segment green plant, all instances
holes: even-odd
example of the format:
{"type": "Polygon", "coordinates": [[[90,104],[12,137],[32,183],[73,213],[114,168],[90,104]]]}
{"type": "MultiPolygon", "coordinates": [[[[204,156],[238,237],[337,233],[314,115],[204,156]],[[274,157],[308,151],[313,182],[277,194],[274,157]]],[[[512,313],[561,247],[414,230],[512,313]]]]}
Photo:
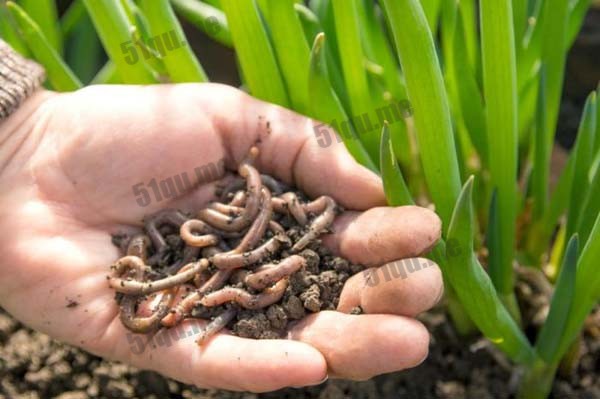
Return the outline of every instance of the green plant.
{"type": "Polygon", "coordinates": [[[600,90],[588,97],[575,147],[554,191],[549,191],[550,159],[556,130],[567,52],[580,29],[591,0],[460,0],[311,0],[307,3],[291,0],[75,0],[59,22],[53,2],[45,0],[40,8],[25,0],[0,8],[0,34],[19,51],[32,56],[47,68],[50,87],[62,91],[73,90],[89,80],[89,67],[72,60],[93,55],[82,40],[101,41],[110,61],[96,71],[95,83],[137,83],[203,81],[208,79],[195,55],[185,46],[166,52],[157,51],[151,40],[171,30],[182,41],[183,35],[174,11],[222,44],[235,47],[243,83],[251,94],[329,123],[338,130],[347,149],[363,165],[381,173],[389,204],[433,203],[444,224],[443,240],[430,254],[441,266],[448,285],[449,310],[458,329],[465,333],[473,322],[479,330],[525,370],[520,396],[528,399],[547,396],[557,367],[579,336],[585,318],[600,299],[600,275],[597,271],[600,248],[600,90]],[[537,269],[556,285],[548,316],[533,344],[523,335],[515,292],[514,262],[537,269]],[[379,110],[408,99],[414,113],[403,119],[379,110]],[[96,33],[81,34],[87,17],[93,21],[96,33]],[[490,254],[487,258],[477,256],[485,246],[490,254]]]}

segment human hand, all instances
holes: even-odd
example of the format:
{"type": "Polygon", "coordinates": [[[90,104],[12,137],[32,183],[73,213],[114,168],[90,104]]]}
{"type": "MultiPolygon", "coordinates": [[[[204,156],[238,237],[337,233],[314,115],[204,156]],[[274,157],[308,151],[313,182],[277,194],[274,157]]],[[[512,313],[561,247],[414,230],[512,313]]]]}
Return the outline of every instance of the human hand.
{"type": "Polygon", "coordinates": [[[212,199],[216,182],[199,182],[193,169],[223,160],[231,171],[257,142],[260,150],[258,169],[295,185],[311,196],[329,195],[347,210],[334,221],[334,233],[323,238],[324,243],[338,255],[370,267],[369,272],[384,275],[379,266],[398,259],[415,257],[428,251],[440,237],[440,222],[433,212],[417,207],[386,208],[380,179],[354,161],[341,143],[322,148],[317,142],[312,121],[280,107],[260,102],[230,87],[211,84],[147,86],[93,86],[67,95],[40,91],[0,126],[0,227],[0,305],[29,326],[98,355],[156,371],[186,383],[233,390],[268,391],[283,387],[317,384],[328,376],[361,379],[418,365],[428,353],[429,332],[413,317],[433,306],[443,294],[441,272],[435,264],[403,277],[372,284],[364,273],[353,276],[345,285],[337,312],[327,311],[308,316],[291,329],[288,340],[252,340],[221,333],[199,348],[192,338],[180,340],[169,346],[134,354],[127,338],[130,333],[121,325],[113,292],[105,281],[110,266],[120,255],[111,241],[111,235],[140,225],[143,216],[167,207],[189,210],[200,208],[212,199]],[[162,180],[186,172],[193,178],[193,188],[168,199],[139,202],[132,189],[136,184],[162,180]],[[366,314],[356,316],[343,313],[360,304],[366,314]]]}

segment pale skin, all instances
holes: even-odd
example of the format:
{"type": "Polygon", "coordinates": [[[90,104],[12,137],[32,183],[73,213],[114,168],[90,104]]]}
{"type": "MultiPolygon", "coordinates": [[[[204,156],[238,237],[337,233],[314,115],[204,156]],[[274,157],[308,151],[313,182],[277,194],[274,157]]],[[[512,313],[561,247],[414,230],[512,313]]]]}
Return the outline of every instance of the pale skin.
{"type": "Polygon", "coordinates": [[[118,316],[118,308],[105,278],[119,254],[109,235],[139,227],[143,216],[169,206],[187,210],[203,208],[213,197],[214,183],[200,184],[171,200],[155,201],[144,207],[137,203],[131,187],[140,182],[158,181],[185,172],[194,177],[193,169],[224,158],[226,166],[232,170],[256,143],[261,151],[257,163],[259,170],[299,187],[311,196],[329,195],[347,210],[334,221],[334,232],[324,239],[325,245],[349,260],[375,268],[390,261],[420,256],[430,249],[440,236],[440,221],[432,211],[415,207],[387,208],[380,178],[355,162],[340,143],[320,148],[314,133],[315,122],[277,106],[261,102],[231,87],[211,84],[149,86],[95,86],[65,95],[41,90],[25,102],[0,128],[0,305],[22,322],[59,340],[70,343],[98,355],[156,371],[180,381],[205,387],[262,392],[284,387],[315,385],[329,377],[360,380],[418,365],[428,356],[429,333],[415,316],[433,307],[444,292],[440,270],[436,265],[371,287],[361,272],[346,282],[338,310],[310,315],[292,327],[286,340],[249,340],[222,332],[199,348],[192,337],[134,355],[118,316]],[[346,312],[361,304],[366,314],[350,315],[346,312]],[[67,307],[74,300],[79,305],[67,307]]]}

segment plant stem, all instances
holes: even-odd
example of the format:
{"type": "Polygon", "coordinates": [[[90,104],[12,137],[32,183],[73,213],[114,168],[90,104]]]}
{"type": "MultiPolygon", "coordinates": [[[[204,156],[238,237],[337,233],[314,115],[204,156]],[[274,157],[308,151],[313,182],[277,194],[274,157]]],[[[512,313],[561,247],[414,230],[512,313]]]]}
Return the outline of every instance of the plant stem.
{"type": "Polygon", "coordinates": [[[529,367],[525,368],[525,373],[520,383],[517,399],[543,399],[547,398],[551,390],[557,367],[556,365],[551,366],[538,359],[529,367]]]}

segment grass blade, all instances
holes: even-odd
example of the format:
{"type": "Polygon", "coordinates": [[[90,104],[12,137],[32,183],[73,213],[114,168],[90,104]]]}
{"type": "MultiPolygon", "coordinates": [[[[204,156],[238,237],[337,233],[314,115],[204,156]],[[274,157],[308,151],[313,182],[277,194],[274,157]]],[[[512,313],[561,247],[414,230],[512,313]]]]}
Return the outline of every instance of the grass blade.
{"type": "Polygon", "coordinates": [[[96,28],[98,34],[109,57],[114,63],[120,76],[120,80],[124,83],[133,84],[148,84],[155,83],[156,80],[147,66],[140,58],[136,48],[133,43],[131,32],[132,26],[122,5],[119,0],[83,0],[86,8],[96,28]]]}
{"type": "Polygon", "coordinates": [[[535,221],[540,220],[546,211],[548,199],[548,186],[550,173],[549,169],[550,165],[550,149],[547,143],[546,137],[545,114],[546,107],[545,84],[546,74],[543,68],[540,75],[539,90],[536,109],[534,143],[534,159],[533,182],[532,188],[534,201],[533,204],[533,217],[535,221]]]}
{"type": "Polygon", "coordinates": [[[568,317],[566,332],[562,335],[559,347],[558,354],[560,356],[564,355],[571,344],[579,333],[587,316],[598,302],[600,299],[600,273],[598,273],[598,259],[600,259],[600,214],[598,214],[590,237],[581,254],[577,267],[577,272],[573,303],[568,317]]]}
{"type": "MultiPolygon", "coordinates": [[[[358,117],[367,113],[372,109],[372,103],[364,63],[365,58],[361,42],[361,34],[359,30],[359,14],[360,0],[331,0],[333,8],[335,25],[339,54],[345,85],[347,90],[349,106],[349,113],[354,117],[358,117]]],[[[359,138],[363,143],[373,160],[378,161],[379,153],[379,131],[370,130],[363,132],[359,138]]]]}
{"type": "MultiPolygon", "coordinates": [[[[139,5],[148,21],[152,37],[151,41],[161,55],[161,59],[167,71],[171,81],[176,83],[187,82],[207,82],[208,78],[200,63],[187,42],[185,35],[168,0],[140,0],[139,5]]],[[[151,49],[154,46],[150,44],[151,49]]]]}
{"type": "Polygon", "coordinates": [[[553,141],[555,134],[559,108],[563,85],[566,56],[566,42],[568,15],[568,6],[569,0],[559,0],[553,1],[545,0],[542,12],[542,38],[541,42],[542,50],[542,62],[546,69],[546,82],[545,93],[547,97],[546,120],[545,124],[547,131],[547,142],[549,146],[553,141]]]}
{"type": "Polygon", "coordinates": [[[6,2],[7,6],[22,33],[22,37],[37,62],[43,65],[46,71],[47,78],[54,89],[58,91],[71,91],[76,90],[82,87],[81,83],[74,74],[64,62],[56,51],[47,40],[37,25],[22,8],[12,2],[6,2]]]}
{"type": "Polygon", "coordinates": [[[571,5],[569,11],[568,25],[567,36],[567,46],[566,51],[570,48],[576,39],[578,34],[580,31],[584,21],[587,12],[592,4],[592,0],[576,0],[571,2],[571,5]]]}
{"type": "Polygon", "coordinates": [[[383,125],[381,137],[380,162],[380,169],[385,193],[388,205],[392,206],[413,205],[414,203],[393,151],[389,130],[389,126],[386,120],[383,125]]]}
{"type": "Polygon", "coordinates": [[[551,301],[549,313],[545,322],[538,336],[535,347],[537,353],[545,362],[551,365],[556,364],[560,359],[560,355],[558,351],[560,340],[565,331],[567,320],[572,308],[572,304],[575,294],[576,270],[578,254],[578,239],[576,234],[569,241],[557,283],[551,301]]]}
{"type": "Polygon", "coordinates": [[[488,141],[486,129],[486,118],[482,95],[479,88],[475,74],[471,67],[468,54],[465,45],[466,36],[462,12],[458,11],[454,33],[453,46],[453,57],[450,58],[453,63],[452,71],[456,74],[453,80],[456,85],[458,99],[461,113],[470,138],[484,164],[488,165],[488,141]]]}
{"type": "Polygon", "coordinates": [[[30,58],[29,50],[17,31],[11,16],[5,4],[0,3],[0,37],[7,43],[16,51],[20,54],[27,58],[30,58]]]}
{"type": "Polygon", "coordinates": [[[63,49],[62,34],[60,27],[56,5],[54,0],[18,0],[21,7],[39,27],[41,31],[51,45],[57,52],[58,54],[62,54],[63,49]]]}
{"type": "MultiPolygon", "coordinates": [[[[512,262],[514,258],[517,204],[517,154],[518,136],[516,59],[511,4],[510,0],[481,0],[480,17],[482,36],[482,49],[484,88],[487,117],[488,144],[490,149],[489,160],[492,188],[498,191],[498,230],[500,245],[500,253],[491,257],[490,260],[497,260],[499,264],[489,266],[500,271],[492,276],[494,284],[501,297],[509,307],[512,303],[514,279],[512,262]]],[[[516,313],[516,309],[511,309],[511,313],[516,313]]]]}
{"type": "Polygon", "coordinates": [[[97,73],[90,83],[91,85],[96,84],[115,84],[120,83],[118,72],[114,63],[110,60],[105,63],[105,64],[97,73]]]}
{"type": "Polygon", "coordinates": [[[593,159],[593,155],[592,150],[596,128],[596,93],[594,92],[587,98],[579,128],[575,146],[571,156],[574,157],[574,169],[570,192],[570,206],[567,211],[567,237],[571,236],[577,231],[581,220],[580,217],[581,206],[586,198],[589,188],[589,171],[591,167],[593,159]]]}
{"type": "Polygon", "coordinates": [[[489,277],[479,263],[473,252],[474,223],[475,225],[472,202],[473,178],[472,176],[465,185],[458,199],[448,231],[446,245],[446,254],[448,261],[445,273],[471,319],[488,339],[494,343],[512,359],[520,363],[529,363],[535,356],[530,344],[499,299],[492,283],[489,277]]]}
{"type": "Polygon", "coordinates": [[[312,12],[312,10],[304,5],[299,3],[295,3],[294,6],[296,12],[300,20],[308,44],[309,43],[313,43],[316,36],[322,30],[318,16],[312,12]]]}
{"type": "Polygon", "coordinates": [[[73,35],[66,39],[65,59],[67,63],[72,69],[75,74],[84,82],[90,82],[96,73],[97,66],[101,63],[103,55],[102,46],[91,21],[88,15],[84,12],[78,23],[74,28],[73,35]]]}
{"type": "MultiPolygon", "coordinates": [[[[331,86],[327,72],[326,60],[324,48],[325,34],[320,33],[315,39],[311,52],[309,78],[309,91],[312,96],[310,104],[310,116],[317,119],[325,122],[334,129],[338,131],[345,145],[348,150],[358,162],[376,172],[376,167],[369,155],[359,140],[339,99],[331,86]],[[340,124],[345,124],[345,129],[340,129],[340,124]]],[[[323,133],[322,137],[324,141],[320,144],[324,147],[331,145],[336,138],[334,133],[323,126],[315,128],[317,134],[323,133]]]]}
{"type": "Polygon", "coordinates": [[[83,0],[74,0],[66,11],[65,11],[60,20],[62,34],[65,39],[71,35],[78,24],[86,13],[85,5],[83,4],[83,0]]]}
{"type": "Polygon", "coordinates": [[[294,8],[294,0],[266,0],[266,4],[269,9],[267,21],[270,28],[277,57],[293,109],[306,115],[308,108],[309,97],[308,86],[308,78],[310,59],[310,49],[305,38],[302,26],[294,8]]]}
{"type": "Polygon", "coordinates": [[[214,40],[229,48],[233,48],[233,43],[225,15],[220,9],[204,3],[198,0],[170,0],[175,10],[175,11],[214,40]]]}
{"type": "Polygon", "coordinates": [[[221,4],[226,15],[234,44],[244,77],[250,91],[257,98],[288,107],[290,105],[284,82],[266,31],[261,20],[257,6],[253,0],[221,0],[221,4]]]}
{"type": "Polygon", "coordinates": [[[442,0],[420,0],[430,29],[434,35],[437,31],[439,17],[441,9],[442,0]]]}
{"type": "Polygon", "coordinates": [[[444,226],[448,225],[454,205],[460,192],[460,177],[448,100],[431,32],[422,9],[417,0],[383,0],[406,81],[408,97],[412,104],[417,135],[424,172],[430,193],[435,203],[437,212],[441,216],[444,226]]]}

